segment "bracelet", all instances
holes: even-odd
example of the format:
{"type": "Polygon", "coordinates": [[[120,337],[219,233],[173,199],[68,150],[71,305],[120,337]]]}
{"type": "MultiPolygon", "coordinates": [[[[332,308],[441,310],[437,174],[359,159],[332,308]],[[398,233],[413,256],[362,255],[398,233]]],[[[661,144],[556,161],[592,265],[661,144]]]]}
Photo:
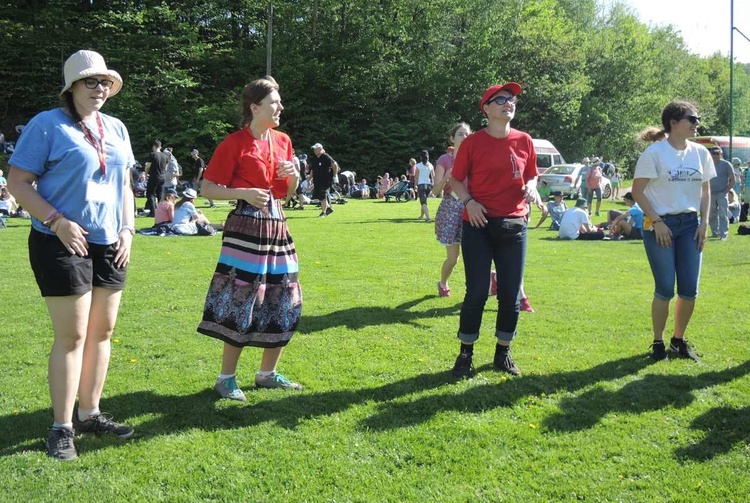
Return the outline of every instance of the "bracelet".
{"type": "Polygon", "coordinates": [[[661,217],[657,219],[653,221],[652,220],[652,224],[660,223],[664,221],[663,220],[661,217]]]}
{"type": "Polygon", "coordinates": [[[470,196],[469,195],[469,199],[468,197],[465,201],[463,201],[464,206],[466,206],[470,201],[474,200],[474,198],[470,196]]]}
{"type": "Polygon", "coordinates": [[[64,217],[63,213],[55,212],[52,217],[42,223],[45,227],[52,229],[54,233],[56,231],[52,228],[54,224],[64,217]]]}
{"type": "Polygon", "coordinates": [[[135,233],[135,228],[132,226],[122,226],[119,233],[123,233],[122,232],[127,230],[130,234],[132,237],[135,233]]]}
{"type": "Polygon", "coordinates": [[[61,216],[61,212],[60,214],[57,210],[54,210],[47,218],[46,220],[41,223],[46,227],[50,228],[53,222],[61,216]]]}

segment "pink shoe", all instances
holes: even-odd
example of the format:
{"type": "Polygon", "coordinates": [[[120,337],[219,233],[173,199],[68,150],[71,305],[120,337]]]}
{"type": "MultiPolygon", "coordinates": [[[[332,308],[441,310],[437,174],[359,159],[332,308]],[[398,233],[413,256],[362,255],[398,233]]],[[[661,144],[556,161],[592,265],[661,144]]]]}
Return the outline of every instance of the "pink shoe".
{"type": "Polygon", "coordinates": [[[491,281],[490,282],[489,295],[494,296],[498,295],[497,294],[497,275],[495,270],[492,270],[491,273],[490,277],[491,281]]]}
{"type": "Polygon", "coordinates": [[[520,310],[526,312],[534,313],[535,312],[534,308],[530,305],[528,298],[529,297],[525,297],[520,300],[520,310]]]}
{"type": "Polygon", "coordinates": [[[441,282],[440,281],[436,283],[438,284],[437,285],[439,297],[450,297],[450,288],[441,286],[441,282]]]}

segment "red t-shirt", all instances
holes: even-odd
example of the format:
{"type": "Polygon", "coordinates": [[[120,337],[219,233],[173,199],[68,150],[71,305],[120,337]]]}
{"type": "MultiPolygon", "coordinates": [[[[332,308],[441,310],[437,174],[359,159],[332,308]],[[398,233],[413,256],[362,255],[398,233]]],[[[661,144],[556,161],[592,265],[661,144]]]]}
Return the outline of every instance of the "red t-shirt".
{"type": "MultiPolygon", "coordinates": [[[[522,188],[527,182],[538,175],[536,155],[531,137],[526,133],[511,128],[509,135],[504,138],[493,138],[484,129],[472,134],[463,141],[456,156],[451,177],[462,182],[467,179],[467,188],[470,195],[488,210],[487,217],[517,217],[526,216],[527,206],[522,188]]],[[[469,221],[466,209],[463,210],[463,219],[469,221]]]]}
{"type": "Polygon", "coordinates": [[[278,158],[291,161],[293,154],[291,139],[284,133],[270,130],[270,141],[256,139],[246,127],[231,134],[221,142],[215,151],[204,174],[204,178],[214,183],[231,188],[253,188],[272,189],[273,195],[277,198],[284,198],[288,191],[290,178],[276,179],[276,163],[278,158]]]}

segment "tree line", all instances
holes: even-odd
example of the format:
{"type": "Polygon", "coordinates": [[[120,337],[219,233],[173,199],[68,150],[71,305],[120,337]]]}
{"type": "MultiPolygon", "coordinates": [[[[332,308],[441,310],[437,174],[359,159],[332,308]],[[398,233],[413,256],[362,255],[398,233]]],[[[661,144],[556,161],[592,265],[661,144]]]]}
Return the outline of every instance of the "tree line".
{"type": "MultiPolygon", "coordinates": [[[[595,154],[630,168],[643,148],[635,139],[637,131],[659,123],[661,110],[671,98],[690,99],[700,107],[703,134],[729,134],[729,59],[719,54],[704,58],[690,53],[679,33],[669,26],[646,26],[625,3],[604,4],[591,0],[274,0],[272,76],[280,83],[284,106],[281,129],[289,133],[298,152],[311,154],[310,145],[320,141],[342,166],[368,178],[386,171],[403,174],[409,158],[428,148],[435,158],[447,148],[447,131],[456,121],[466,121],[476,130],[483,125],[477,101],[488,84],[513,80],[524,86],[513,125],[537,138],[550,139],[570,162],[595,154]]],[[[186,166],[190,149],[197,148],[208,158],[218,142],[240,125],[239,92],[246,83],[265,74],[269,0],[25,0],[0,3],[0,131],[13,140],[13,125],[26,123],[34,114],[57,105],[64,60],[77,49],[90,48],[103,54],[109,66],[122,74],[125,84],[121,93],[107,104],[105,111],[120,118],[129,129],[137,159],[144,160],[154,139],[161,139],[186,166]]],[[[734,104],[735,134],[750,135],[750,65],[735,65],[734,104]]]]}

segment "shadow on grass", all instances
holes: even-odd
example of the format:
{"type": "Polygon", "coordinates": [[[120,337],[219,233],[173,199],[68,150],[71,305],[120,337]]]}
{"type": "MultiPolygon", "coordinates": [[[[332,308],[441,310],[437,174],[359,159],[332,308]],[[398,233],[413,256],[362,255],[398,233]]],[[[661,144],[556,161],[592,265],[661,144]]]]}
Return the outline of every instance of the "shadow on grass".
{"type": "MultiPolygon", "coordinates": [[[[407,395],[433,389],[455,382],[454,378],[447,371],[431,374],[425,374],[387,384],[381,387],[352,390],[338,390],[307,394],[277,390],[248,391],[250,401],[258,401],[248,405],[235,404],[217,408],[218,398],[212,387],[190,395],[163,395],[150,391],[134,392],[111,397],[103,401],[102,409],[112,413],[113,417],[126,424],[133,418],[152,415],[156,417],[137,425],[134,441],[162,435],[172,435],[181,431],[200,429],[208,431],[227,430],[253,426],[269,422],[288,429],[294,429],[302,422],[311,418],[336,414],[356,405],[372,401],[385,402],[407,395]],[[263,396],[254,396],[255,392],[263,396]]],[[[0,417],[0,456],[6,456],[29,449],[44,451],[44,439],[52,417],[50,409],[0,417]]],[[[76,446],[83,452],[121,444],[120,440],[111,436],[94,437],[86,435],[77,437],[76,446]]]]}
{"type": "Polygon", "coordinates": [[[393,307],[379,306],[354,307],[332,312],[328,314],[316,316],[302,316],[298,331],[302,333],[312,333],[332,328],[343,327],[354,330],[370,326],[405,324],[420,328],[419,320],[437,317],[453,316],[459,313],[461,305],[461,300],[456,304],[438,308],[429,308],[421,311],[413,310],[417,305],[427,300],[434,298],[438,295],[426,295],[420,298],[403,303],[393,307]]]}
{"type": "Polygon", "coordinates": [[[738,366],[720,371],[708,372],[696,376],[674,375],[648,375],[641,379],[629,383],[615,391],[609,391],[598,388],[585,392],[579,396],[563,399],[560,403],[561,413],[547,417],[543,423],[550,429],[560,431],[578,431],[593,427],[607,414],[620,412],[625,413],[640,413],[657,410],[667,407],[684,408],[691,404],[695,399],[693,391],[726,383],[750,373],[750,360],[738,366]]]}
{"type": "Polygon", "coordinates": [[[719,455],[728,453],[737,443],[745,444],[750,443],[750,405],[739,409],[724,407],[719,407],[712,409],[695,419],[691,424],[691,428],[703,430],[707,433],[703,440],[698,443],[686,446],[676,450],[675,454],[678,459],[690,459],[698,461],[707,461],[719,455]]]}
{"type": "MultiPolygon", "coordinates": [[[[425,422],[438,413],[446,411],[477,413],[499,407],[509,407],[527,398],[545,394],[549,395],[563,391],[572,392],[602,381],[613,380],[636,373],[651,363],[641,355],[608,362],[585,370],[558,373],[547,375],[530,375],[509,379],[499,384],[491,383],[473,387],[460,394],[435,395],[422,397],[409,402],[387,403],[380,404],[380,412],[362,421],[362,427],[374,430],[383,430],[413,426],[425,422]]],[[[475,369],[478,372],[492,371],[490,365],[475,369]]]]}

